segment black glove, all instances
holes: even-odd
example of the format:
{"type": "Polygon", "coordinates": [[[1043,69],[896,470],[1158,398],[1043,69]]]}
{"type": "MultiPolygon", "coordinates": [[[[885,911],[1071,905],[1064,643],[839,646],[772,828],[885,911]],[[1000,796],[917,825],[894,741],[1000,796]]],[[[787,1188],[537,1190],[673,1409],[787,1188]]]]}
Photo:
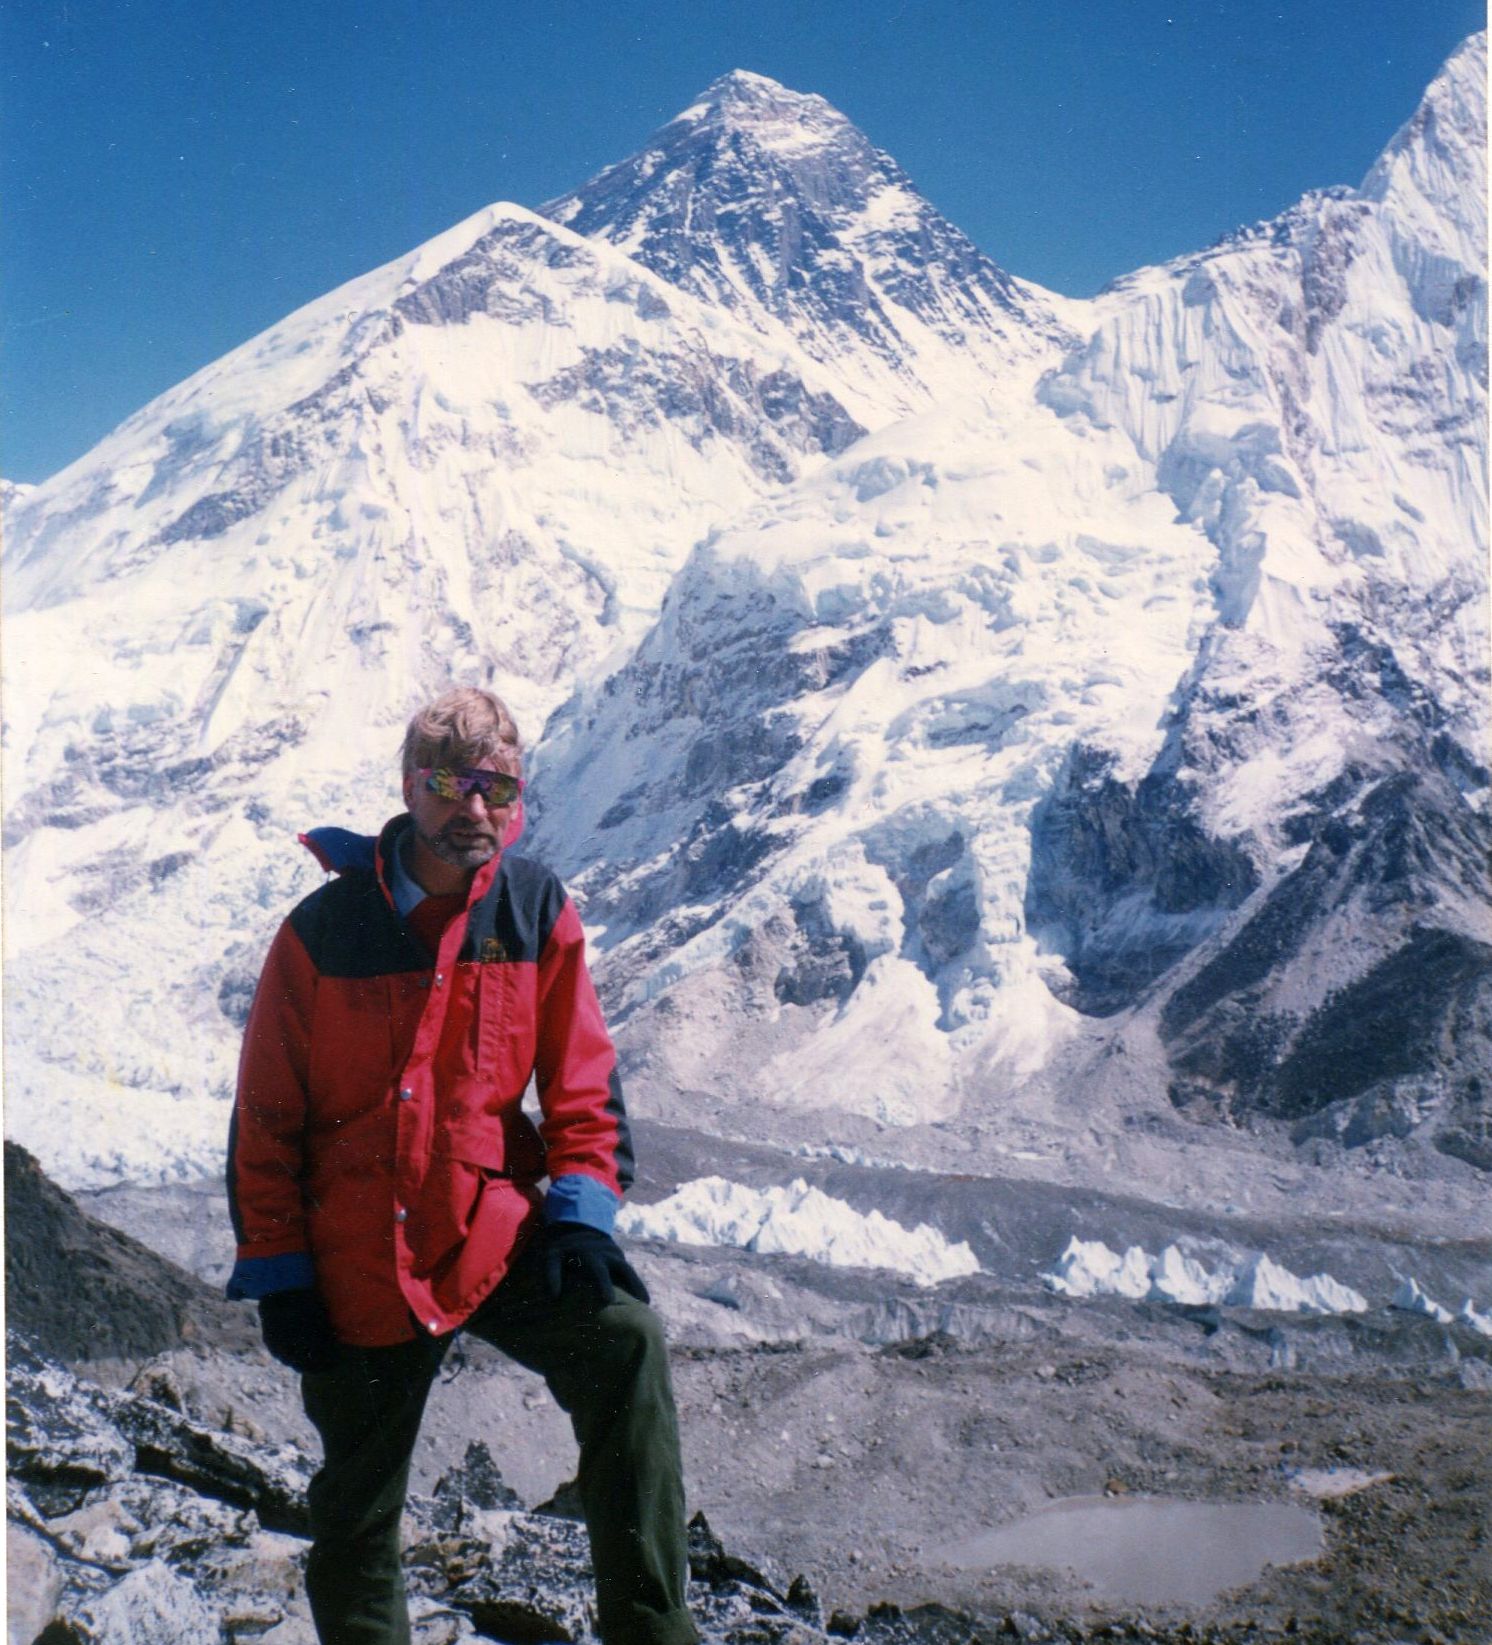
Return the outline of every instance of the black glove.
{"type": "Polygon", "coordinates": [[[324,1304],[315,1289],[299,1288],[269,1294],[259,1300],[260,1324],[265,1347],[275,1359],[301,1374],[330,1371],[338,1357],[339,1345],[324,1304]]]}
{"type": "Polygon", "coordinates": [[[646,1287],[611,1236],[584,1223],[565,1221],[547,1225],[542,1233],[546,1286],[551,1300],[558,1301],[567,1284],[573,1285],[578,1279],[593,1289],[604,1306],[615,1302],[615,1288],[620,1288],[645,1304],[650,1300],[646,1287]]]}

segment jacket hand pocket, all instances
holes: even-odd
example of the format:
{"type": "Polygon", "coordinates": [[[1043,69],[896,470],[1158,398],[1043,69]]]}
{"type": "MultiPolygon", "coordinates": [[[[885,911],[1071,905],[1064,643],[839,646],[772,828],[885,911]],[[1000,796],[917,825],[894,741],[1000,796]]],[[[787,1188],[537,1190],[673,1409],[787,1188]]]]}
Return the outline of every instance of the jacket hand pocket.
{"type": "Polygon", "coordinates": [[[496,1118],[471,1120],[448,1125],[436,1144],[436,1152],[448,1162],[443,1175],[448,1190],[441,1200],[435,1219],[435,1245],[440,1249],[468,1237],[477,1219],[484,1195],[508,1179],[505,1141],[500,1124],[496,1118]]]}
{"type": "Polygon", "coordinates": [[[504,1175],[507,1167],[507,1149],[502,1127],[496,1117],[479,1119],[470,1119],[448,1124],[442,1137],[437,1140],[436,1149],[454,1160],[504,1175]]]}

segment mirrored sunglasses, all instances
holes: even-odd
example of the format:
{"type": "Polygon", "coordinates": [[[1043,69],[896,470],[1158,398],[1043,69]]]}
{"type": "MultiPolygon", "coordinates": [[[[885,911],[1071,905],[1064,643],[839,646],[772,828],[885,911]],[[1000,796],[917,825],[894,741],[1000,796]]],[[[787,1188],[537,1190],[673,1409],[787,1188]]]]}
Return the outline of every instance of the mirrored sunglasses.
{"type": "Polygon", "coordinates": [[[459,801],[475,792],[489,808],[500,808],[511,804],[523,793],[524,780],[506,773],[474,768],[439,767],[435,768],[419,768],[418,773],[423,779],[427,791],[443,799],[459,801]]]}

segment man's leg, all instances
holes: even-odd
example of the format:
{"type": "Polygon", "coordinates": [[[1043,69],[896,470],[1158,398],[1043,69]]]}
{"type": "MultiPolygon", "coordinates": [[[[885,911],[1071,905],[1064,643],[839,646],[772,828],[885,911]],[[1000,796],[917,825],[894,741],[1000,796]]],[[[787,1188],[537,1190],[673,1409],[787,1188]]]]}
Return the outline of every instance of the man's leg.
{"type": "Polygon", "coordinates": [[[466,1328],[542,1376],[570,1418],[580,1447],[578,1481],[596,1575],[598,1624],[605,1645],[690,1645],[699,1637],[686,1607],[687,1547],[677,1422],[661,1325],[650,1308],[618,1290],[615,1303],[603,1306],[584,1285],[568,1287],[557,1302],[548,1297],[533,1245],[466,1328]]]}
{"type": "Polygon", "coordinates": [[[447,1343],[448,1339],[373,1349],[344,1348],[334,1371],[302,1377],[303,1405],[321,1435],[325,1461],[310,1485],[308,1497],[313,1543],[306,1567],[307,1592],[321,1645],[408,1645],[410,1634],[402,1571],[400,1530],[411,1457],[428,1393],[447,1343]]]}

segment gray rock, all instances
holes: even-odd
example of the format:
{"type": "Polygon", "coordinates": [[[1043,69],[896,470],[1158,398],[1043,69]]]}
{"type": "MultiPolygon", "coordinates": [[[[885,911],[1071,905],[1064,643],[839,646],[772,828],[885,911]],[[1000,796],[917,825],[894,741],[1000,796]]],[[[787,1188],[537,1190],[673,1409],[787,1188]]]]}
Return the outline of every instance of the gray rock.
{"type": "Polygon", "coordinates": [[[209,1602],[195,1585],[158,1558],[136,1568],[104,1592],[80,1605],[67,1621],[73,1638],[81,1645],[173,1645],[199,1645],[218,1637],[221,1611],[209,1602]]]}

